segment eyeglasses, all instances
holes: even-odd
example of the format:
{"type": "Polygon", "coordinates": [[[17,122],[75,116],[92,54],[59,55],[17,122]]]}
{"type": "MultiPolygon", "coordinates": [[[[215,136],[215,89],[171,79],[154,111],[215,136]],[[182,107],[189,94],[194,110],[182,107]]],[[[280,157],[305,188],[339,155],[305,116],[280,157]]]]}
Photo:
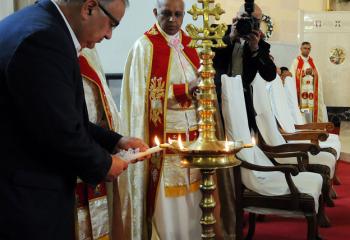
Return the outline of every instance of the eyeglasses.
{"type": "Polygon", "coordinates": [[[170,18],[173,17],[173,14],[177,20],[178,19],[183,18],[185,13],[180,11],[177,11],[174,13],[168,10],[163,10],[165,11],[161,11],[160,14],[162,16],[166,18],[170,18]]]}
{"type": "Polygon", "coordinates": [[[117,19],[116,20],[114,16],[113,18],[113,15],[107,10],[106,9],[106,8],[101,5],[99,1],[97,1],[99,8],[103,11],[105,15],[109,17],[111,21],[111,27],[113,31],[120,23],[117,19]]]}

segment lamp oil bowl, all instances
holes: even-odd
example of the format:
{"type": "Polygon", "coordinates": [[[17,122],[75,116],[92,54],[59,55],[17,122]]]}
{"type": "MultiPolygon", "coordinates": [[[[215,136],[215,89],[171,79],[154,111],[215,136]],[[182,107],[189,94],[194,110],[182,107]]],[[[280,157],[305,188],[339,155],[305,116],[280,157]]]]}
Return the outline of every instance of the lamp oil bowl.
{"type": "Polygon", "coordinates": [[[182,156],[182,166],[188,168],[211,169],[225,168],[237,166],[241,163],[236,159],[235,154],[245,147],[242,141],[224,141],[206,142],[202,142],[198,141],[190,145],[186,144],[183,144],[183,147],[180,147],[178,141],[174,141],[170,146],[169,149],[174,152],[182,156]]]}

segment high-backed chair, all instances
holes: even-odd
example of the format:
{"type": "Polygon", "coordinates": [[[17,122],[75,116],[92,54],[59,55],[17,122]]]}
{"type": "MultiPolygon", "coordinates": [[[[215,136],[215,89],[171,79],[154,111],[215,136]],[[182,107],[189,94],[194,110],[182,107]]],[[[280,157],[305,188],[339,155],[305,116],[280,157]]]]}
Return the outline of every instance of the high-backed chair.
{"type": "MultiPolygon", "coordinates": [[[[307,130],[311,129],[316,130],[323,130],[330,131],[334,129],[334,124],[330,122],[326,123],[315,123],[307,124],[305,120],[302,115],[298,105],[297,93],[296,88],[295,79],[291,77],[285,78],[284,91],[288,105],[288,108],[292,116],[294,125],[287,123],[291,125],[284,130],[287,132],[297,130],[307,130]]],[[[324,142],[320,142],[320,146],[323,148],[327,148],[330,147],[336,150],[337,160],[339,160],[341,149],[341,143],[338,135],[330,133],[328,139],[324,142]]],[[[336,174],[333,179],[335,184],[340,184],[340,180],[338,178],[336,174]]],[[[337,170],[338,163],[336,167],[337,170]]]]}
{"type": "MultiPolygon", "coordinates": [[[[305,125],[295,125],[293,117],[291,113],[290,108],[288,104],[288,97],[286,93],[283,85],[281,80],[278,75],[275,80],[267,84],[267,90],[272,110],[277,120],[282,132],[288,137],[292,133],[300,134],[301,138],[305,135],[315,131],[320,132],[327,133],[326,130],[330,130],[335,126],[331,123],[313,123],[305,125]],[[296,129],[298,126],[302,126],[303,128],[296,129]]],[[[321,148],[327,150],[336,156],[337,161],[340,155],[340,150],[341,144],[338,135],[334,134],[329,134],[327,139],[324,141],[320,141],[319,144],[321,148]]],[[[313,143],[318,144],[318,140],[313,143]]],[[[296,109],[295,105],[292,109],[296,109]]]]}
{"type": "MultiPolygon", "coordinates": [[[[273,113],[268,94],[266,82],[257,74],[256,78],[253,83],[253,100],[254,108],[257,114],[256,118],[256,122],[263,140],[262,142],[275,147],[275,149],[286,144],[286,139],[282,135],[277,124],[276,119],[273,113]]],[[[333,154],[326,151],[322,151],[317,154],[313,153],[309,155],[309,161],[308,170],[324,174],[329,179],[326,179],[327,187],[329,193],[333,193],[331,186],[331,181],[334,175],[336,163],[336,158],[333,154]]],[[[315,132],[313,133],[309,133],[313,135],[313,140],[319,139],[324,140],[329,135],[326,133],[319,133],[315,132]]],[[[287,159],[283,159],[283,163],[296,164],[298,163],[294,159],[291,158],[287,159]]],[[[333,201],[329,198],[329,194],[325,194],[327,205],[332,206],[334,205],[333,201]]],[[[273,151],[271,148],[264,145],[263,150],[269,151],[273,151]]],[[[305,143],[305,141],[301,141],[300,143],[305,143]]],[[[296,140],[292,142],[295,144],[296,140]]],[[[295,140],[293,138],[289,140],[295,140]]],[[[277,161],[281,161],[278,158],[277,161]]],[[[287,147],[291,148],[292,146],[287,147]]]]}
{"type": "Polygon", "coordinates": [[[306,124],[306,120],[304,116],[302,114],[298,104],[298,99],[297,95],[295,78],[288,76],[287,76],[284,81],[284,90],[286,94],[286,99],[288,104],[288,108],[292,116],[293,120],[296,125],[302,125],[306,124]]]}
{"type": "MultiPolygon", "coordinates": [[[[308,225],[308,239],[318,239],[318,235],[317,216],[324,216],[324,209],[321,192],[322,184],[322,178],[318,173],[304,172],[299,172],[295,166],[285,165],[279,165],[275,166],[266,155],[260,150],[257,145],[252,148],[242,150],[236,155],[242,162],[241,166],[234,168],[235,173],[236,203],[236,235],[237,239],[243,239],[243,212],[246,211],[250,213],[250,219],[248,239],[253,237],[255,226],[255,214],[274,214],[297,217],[303,216],[307,219],[308,225]]],[[[222,110],[225,123],[225,129],[228,139],[233,140],[241,140],[245,143],[250,143],[251,139],[249,130],[244,98],[242,81],[240,76],[233,78],[222,75],[222,110]]],[[[296,157],[300,159],[308,158],[307,154],[298,152],[300,153],[289,153],[271,154],[270,157],[276,156],[281,157],[296,157]]]]}

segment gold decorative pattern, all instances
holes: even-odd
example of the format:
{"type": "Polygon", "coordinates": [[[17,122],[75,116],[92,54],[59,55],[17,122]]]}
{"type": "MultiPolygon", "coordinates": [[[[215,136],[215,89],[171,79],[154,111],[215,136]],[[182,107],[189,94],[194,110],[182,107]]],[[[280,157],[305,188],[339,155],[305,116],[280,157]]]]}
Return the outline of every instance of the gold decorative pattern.
{"type": "Polygon", "coordinates": [[[336,64],[334,65],[339,65],[343,63],[345,61],[346,57],[345,50],[341,48],[338,47],[336,48],[331,49],[329,58],[331,63],[336,64]]]}
{"type": "Polygon", "coordinates": [[[162,120],[161,116],[163,113],[163,108],[162,99],[164,99],[165,95],[165,84],[166,83],[162,82],[162,78],[153,77],[150,82],[150,100],[151,104],[150,119],[156,127],[162,120]]]}
{"type": "Polygon", "coordinates": [[[155,27],[154,27],[147,32],[151,35],[158,35],[159,33],[155,27]]]}

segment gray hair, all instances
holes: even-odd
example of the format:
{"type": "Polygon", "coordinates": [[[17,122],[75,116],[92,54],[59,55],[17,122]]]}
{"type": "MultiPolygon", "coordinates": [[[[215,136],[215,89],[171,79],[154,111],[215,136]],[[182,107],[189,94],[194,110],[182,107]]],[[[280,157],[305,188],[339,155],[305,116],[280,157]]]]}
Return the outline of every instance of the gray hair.
{"type": "MultiPolygon", "coordinates": [[[[59,4],[80,4],[84,1],[80,0],[54,0],[59,4]]],[[[115,0],[100,0],[101,3],[107,3],[107,4],[115,0]]],[[[130,5],[129,0],[120,0],[124,2],[125,6],[129,6],[130,5]]]]}
{"type": "MultiPolygon", "coordinates": [[[[159,9],[162,5],[165,0],[155,0],[155,8],[159,9]]],[[[186,9],[185,1],[184,0],[180,0],[183,1],[184,5],[184,9],[186,9]]]]}

